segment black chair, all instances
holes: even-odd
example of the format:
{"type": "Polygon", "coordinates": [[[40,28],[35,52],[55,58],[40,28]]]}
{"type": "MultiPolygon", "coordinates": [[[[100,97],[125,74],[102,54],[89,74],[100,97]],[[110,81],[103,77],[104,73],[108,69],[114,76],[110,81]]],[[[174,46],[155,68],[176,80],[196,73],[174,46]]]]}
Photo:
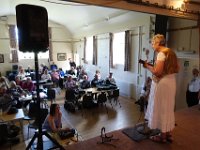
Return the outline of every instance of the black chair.
{"type": "Polygon", "coordinates": [[[92,108],[98,105],[95,103],[94,104],[93,94],[89,92],[87,93],[84,95],[83,94],[82,101],[82,107],[85,108],[92,108]]]}
{"type": "Polygon", "coordinates": [[[78,99],[76,99],[76,95],[74,90],[66,90],[65,95],[65,100],[67,101],[74,102],[78,99]]]}
{"type": "Polygon", "coordinates": [[[40,124],[39,123],[43,124],[48,114],[48,109],[46,108],[41,108],[40,111],[38,110],[40,113],[40,115],[36,114],[37,115],[33,123],[30,123],[28,126],[28,139],[29,137],[29,132],[30,128],[33,129],[37,130],[38,129],[40,124]]]}
{"type": "Polygon", "coordinates": [[[119,95],[119,89],[117,89],[119,88],[115,89],[109,92],[108,98],[110,101],[112,106],[112,99],[117,106],[118,103],[121,108],[121,105],[118,99],[119,95]]]}
{"type": "Polygon", "coordinates": [[[47,100],[49,100],[51,101],[52,104],[54,100],[54,103],[56,98],[56,93],[55,89],[48,89],[47,92],[47,100]]]}
{"type": "Polygon", "coordinates": [[[71,112],[75,112],[77,106],[79,106],[78,102],[78,98],[74,90],[68,90],[70,89],[66,90],[65,95],[65,99],[64,108],[69,111],[71,112]]]}
{"type": "Polygon", "coordinates": [[[105,92],[101,92],[98,96],[97,99],[97,103],[105,106],[107,113],[108,115],[108,110],[106,105],[107,97],[106,93],[105,92]]]}
{"type": "Polygon", "coordinates": [[[24,116],[23,120],[28,121],[30,124],[30,121],[35,119],[36,115],[36,112],[38,112],[38,108],[37,103],[31,102],[30,104],[29,102],[29,107],[27,115],[24,116]]]}

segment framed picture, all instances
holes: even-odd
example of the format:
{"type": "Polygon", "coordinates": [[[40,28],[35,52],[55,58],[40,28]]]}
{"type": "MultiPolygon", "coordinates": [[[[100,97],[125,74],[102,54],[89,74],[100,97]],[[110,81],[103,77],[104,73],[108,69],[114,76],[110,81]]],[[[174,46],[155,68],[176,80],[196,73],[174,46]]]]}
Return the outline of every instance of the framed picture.
{"type": "Polygon", "coordinates": [[[4,63],[4,55],[2,54],[0,54],[0,63],[4,63]]]}
{"type": "Polygon", "coordinates": [[[60,61],[65,61],[66,59],[66,53],[57,53],[57,60],[60,61]]]}

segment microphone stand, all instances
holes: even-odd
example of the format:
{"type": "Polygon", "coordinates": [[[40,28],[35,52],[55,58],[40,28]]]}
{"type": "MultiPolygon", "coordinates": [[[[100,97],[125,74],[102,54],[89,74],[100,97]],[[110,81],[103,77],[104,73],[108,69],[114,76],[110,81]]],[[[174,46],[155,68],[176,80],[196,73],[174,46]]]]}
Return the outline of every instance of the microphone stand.
{"type": "MultiPolygon", "coordinates": [[[[144,135],[149,136],[151,131],[150,130],[147,126],[147,123],[145,119],[144,122],[138,125],[136,130],[141,134],[144,135]]],[[[147,102],[146,104],[145,99],[142,99],[142,102],[140,104],[140,108],[141,114],[143,111],[145,115],[146,109],[147,102]]]]}

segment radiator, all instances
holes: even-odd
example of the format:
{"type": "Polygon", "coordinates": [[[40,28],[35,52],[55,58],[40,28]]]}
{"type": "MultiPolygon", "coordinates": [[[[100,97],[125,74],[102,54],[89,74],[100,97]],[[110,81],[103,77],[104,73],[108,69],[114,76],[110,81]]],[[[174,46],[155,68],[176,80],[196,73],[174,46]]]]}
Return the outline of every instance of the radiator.
{"type": "Polygon", "coordinates": [[[135,99],[136,97],[136,86],[132,83],[127,82],[123,81],[117,81],[117,86],[119,87],[120,91],[120,95],[123,96],[130,98],[131,98],[135,99]]]}

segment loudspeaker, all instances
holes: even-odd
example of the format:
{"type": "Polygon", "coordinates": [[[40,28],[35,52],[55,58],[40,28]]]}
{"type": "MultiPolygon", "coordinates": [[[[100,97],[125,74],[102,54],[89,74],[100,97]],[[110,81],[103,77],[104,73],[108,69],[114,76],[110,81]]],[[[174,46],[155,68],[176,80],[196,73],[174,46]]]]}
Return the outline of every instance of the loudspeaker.
{"type": "Polygon", "coordinates": [[[161,34],[165,36],[163,37],[166,37],[167,25],[168,17],[166,16],[160,15],[156,15],[155,28],[155,36],[157,34],[161,34]]]}
{"type": "Polygon", "coordinates": [[[48,17],[46,9],[43,7],[31,5],[23,4],[16,6],[16,15],[18,34],[19,50],[23,52],[43,52],[47,51],[49,46],[48,27],[48,17]]]}

